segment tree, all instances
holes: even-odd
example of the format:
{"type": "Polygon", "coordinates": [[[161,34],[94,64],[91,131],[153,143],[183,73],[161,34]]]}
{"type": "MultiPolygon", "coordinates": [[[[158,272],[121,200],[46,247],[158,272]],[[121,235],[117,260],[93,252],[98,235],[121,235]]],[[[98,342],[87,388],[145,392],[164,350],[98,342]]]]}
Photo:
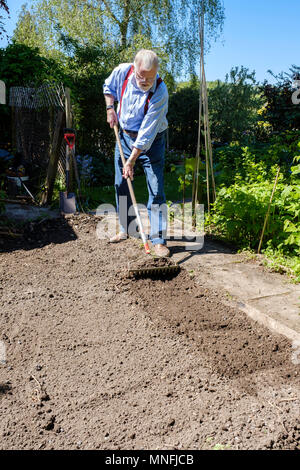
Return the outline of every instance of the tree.
{"type": "Polygon", "coordinates": [[[0,49],[0,75],[8,88],[12,86],[33,86],[41,84],[44,81],[54,79],[61,80],[64,76],[63,72],[56,62],[48,58],[42,57],[39,52],[38,48],[29,47],[23,44],[13,42],[4,49],[0,49]]]}
{"type": "MultiPolygon", "coordinates": [[[[5,30],[4,26],[3,17],[1,13],[0,15],[0,39],[3,36],[6,31],[5,30]]],[[[7,1],[5,0],[0,0],[0,9],[4,9],[5,10],[8,15],[9,13],[9,9],[7,5],[7,1]]]]}
{"type": "Polygon", "coordinates": [[[107,136],[108,126],[106,120],[106,106],[103,97],[102,84],[110,72],[110,63],[113,58],[114,51],[103,47],[101,44],[97,46],[83,46],[76,41],[68,37],[64,36],[61,41],[65,51],[68,51],[64,68],[65,73],[69,81],[72,94],[72,107],[74,114],[74,126],[77,130],[77,151],[94,155],[100,150],[107,153],[112,152],[113,142],[110,136],[107,136]]]}
{"type": "Polygon", "coordinates": [[[198,125],[199,105],[199,81],[194,79],[178,87],[175,93],[170,94],[169,101],[169,110],[168,114],[170,147],[179,150],[188,152],[194,154],[196,150],[198,125]]]}
{"type": "Polygon", "coordinates": [[[38,28],[33,15],[30,11],[26,9],[26,5],[22,5],[15,31],[14,32],[13,41],[33,48],[38,47],[42,54],[45,49],[45,45],[42,36],[38,32],[38,28]]]}
{"type": "MultiPolygon", "coordinates": [[[[47,80],[51,80],[66,81],[63,71],[55,61],[41,56],[38,49],[26,46],[26,45],[13,42],[4,49],[0,49],[0,77],[5,83],[7,89],[16,86],[35,86],[40,84],[47,80]]],[[[0,133],[1,139],[11,140],[11,121],[10,117],[11,109],[7,104],[0,107],[0,133]]]]}
{"type": "Polygon", "coordinates": [[[255,77],[255,71],[251,72],[246,68],[242,66],[233,68],[226,76],[225,82],[218,81],[216,86],[209,90],[209,105],[212,135],[213,138],[221,142],[230,142],[233,140],[238,140],[251,129],[258,119],[257,111],[262,104],[262,100],[255,77]]]}
{"type": "MultiPolygon", "coordinates": [[[[37,0],[30,12],[35,24],[38,37],[41,44],[46,46],[48,54],[56,54],[59,47],[59,38],[62,33],[77,41],[81,45],[96,46],[100,44],[114,48],[118,51],[125,51],[130,48],[136,52],[136,46],[141,44],[141,38],[151,42],[153,49],[164,50],[168,55],[169,71],[172,75],[179,74],[188,69],[193,70],[198,61],[199,49],[199,40],[197,19],[195,12],[201,7],[205,8],[207,21],[207,49],[211,39],[217,35],[222,26],[224,19],[224,10],[221,0],[37,0]]],[[[16,38],[22,38],[28,26],[23,12],[15,34],[16,38]]]]}
{"type": "Polygon", "coordinates": [[[300,67],[295,65],[290,67],[289,72],[281,72],[280,74],[276,75],[269,71],[268,71],[277,81],[275,85],[271,85],[266,80],[260,88],[263,94],[265,101],[265,105],[261,112],[261,119],[271,125],[273,131],[278,132],[286,130],[300,129],[300,105],[295,105],[292,101],[292,95],[295,90],[292,85],[296,80],[300,80],[300,67]]]}

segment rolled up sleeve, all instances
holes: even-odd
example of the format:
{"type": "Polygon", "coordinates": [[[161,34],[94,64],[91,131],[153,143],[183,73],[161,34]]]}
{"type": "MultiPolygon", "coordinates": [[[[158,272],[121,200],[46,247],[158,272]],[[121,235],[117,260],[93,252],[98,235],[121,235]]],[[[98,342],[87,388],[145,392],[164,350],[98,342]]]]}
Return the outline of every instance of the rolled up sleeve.
{"type": "Polygon", "coordinates": [[[126,75],[128,68],[132,65],[130,64],[124,63],[126,64],[121,64],[113,70],[109,77],[104,81],[103,88],[103,94],[106,94],[113,95],[116,101],[120,101],[120,91],[126,75]]]}
{"type": "Polygon", "coordinates": [[[115,82],[116,81],[114,77],[114,72],[112,72],[112,73],[105,81],[103,87],[103,94],[113,95],[116,101],[117,98],[115,82]]]}
{"type": "Polygon", "coordinates": [[[136,139],[133,146],[143,151],[149,150],[157,134],[161,128],[163,122],[166,118],[166,116],[168,109],[168,94],[167,89],[163,83],[162,89],[158,88],[152,97],[149,103],[149,107],[147,112],[143,120],[136,139]]]}

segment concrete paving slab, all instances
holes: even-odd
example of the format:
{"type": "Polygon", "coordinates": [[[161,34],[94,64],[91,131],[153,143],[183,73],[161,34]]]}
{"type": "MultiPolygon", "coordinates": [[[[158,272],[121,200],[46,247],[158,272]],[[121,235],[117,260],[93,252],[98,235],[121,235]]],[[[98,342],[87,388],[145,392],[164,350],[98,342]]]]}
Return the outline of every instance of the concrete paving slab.
{"type": "Polygon", "coordinates": [[[59,216],[59,210],[52,210],[48,208],[35,206],[31,205],[14,203],[6,203],[5,206],[5,214],[8,218],[19,222],[35,220],[42,217],[49,218],[55,218],[59,216]]]}
{"type": "MultiPolygon", "coordinates": [[[[209,241],[204,243],[203,250],[183,256],[183,250],[178,252],[178,241],[169,241],[168,246],[175,251],[173,258],[177,263],[184,259],[182,266],[189,270],[196,270],[198,279],[202,279],[203,283],[210,285],[225,292],[228,298],[241,307],[247,313],[258,321],[278,332],[281,331],[292,340],[300,339],[300,286],[292,283],[287,276],[269,272],[257,262],[248,262],[239,254],[223,253],[223,245],[209,241]]],[[[181,248],[184,249],[184,242],[180,242],[181,248]]]]}

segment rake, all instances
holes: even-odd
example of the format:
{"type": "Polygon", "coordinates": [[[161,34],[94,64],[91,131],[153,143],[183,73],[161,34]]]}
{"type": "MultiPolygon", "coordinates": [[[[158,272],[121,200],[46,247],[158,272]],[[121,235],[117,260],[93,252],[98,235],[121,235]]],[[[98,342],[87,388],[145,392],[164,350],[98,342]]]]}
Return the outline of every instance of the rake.
{"type": "Polygon", "coordinates": [[[129,277],[140,278],[150,277],[153,278],[160,278],[163,276],[168,276],[172,277],[176,275],[180,272],[181,268],[178,264],[174,264],[174,265],[163,266],[157,267],[149,267],[133,269],[128,269],[129,277]]]}
{"type": "MultiPolygon", "coordinates": [[[[178,273],[181,267],[176,264],[171,265],[156,267],[145,267],[134,269],[129,269],[129,276],[134,277],[160,277],[166,275],[170,275],[178,273]]],[[[138,224],[139,230],[144,246],[146,254],[151,254],[150,250],[145,234],[139,212],[131,180],[127,177],[127,182],[129,191],[134,209],[138,224]]],[[[117,125],[114,125],[114,130],[116,137],[120,153],[123,166],[125,166],[126,161],[124,155],[118,131],[117,125]]]]}

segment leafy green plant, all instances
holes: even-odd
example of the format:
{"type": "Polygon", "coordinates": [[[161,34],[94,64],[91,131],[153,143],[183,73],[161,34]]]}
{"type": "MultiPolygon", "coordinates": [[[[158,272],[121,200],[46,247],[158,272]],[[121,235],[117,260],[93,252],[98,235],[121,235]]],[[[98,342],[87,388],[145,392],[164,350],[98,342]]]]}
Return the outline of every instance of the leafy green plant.
{"type": "MultiPolygon", "coordinates": [[[[262,181],[257,183],[234,184],[228,188],[224,187],[219,191],[210,216],[206,218],[206,223],[210,230],[223,238],[232,242],[238,247],[249,248],[257,248],[259,241],[273,186],[272,182],[262,181]]],[[[300,187],[297,181],[287,185],[280,181],[275,192],[268,221],[265,232],[263,248],[267,248],[266,253],[276,253],[289,258],[299,259],[300,255],[300,187]]],[[[299,264],[292,262],[294,272],[298,274],[299,264]]]]}
{"type": "Polygon", "coordinates": [[[263,264],[267,267],[273,271],[281,273],[286,273],[290,275],[294,282],[300,282],[300,261],[299,256],[287,256],[285,251],[281,248],[276,248],[272,247],[272,243],[270,240],[263,252],[265,256],[263,260],[263,264]]]}
{"type": "Polygon", "coordinates": [[[238,142],[234,142],[227,146],[217,148],[214,152],[214,159],[216,163],[216,178],[217,186],[224,185],[228,187],[237,182],[256,182],[274,179],[274,175],[275,167],[280,166],[281,170],[281,178],[288,180],[293,170],[293,163],[299,154],[300,131],[287,131],[280,134],[274,135],[268,143],[259,143],[243,146],[238,142]]]}

